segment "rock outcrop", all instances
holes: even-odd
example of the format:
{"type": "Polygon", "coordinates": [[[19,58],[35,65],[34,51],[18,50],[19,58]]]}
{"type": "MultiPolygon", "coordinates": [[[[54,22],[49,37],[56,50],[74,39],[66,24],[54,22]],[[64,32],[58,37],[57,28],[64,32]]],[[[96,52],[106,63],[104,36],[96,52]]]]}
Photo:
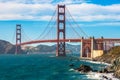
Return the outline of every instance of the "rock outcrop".
{"type": "Polygon", "coordinates": [[[113,63],[113,68],[115,71],[114,76],[118,77],[119,79],[120,77],[120,57],[116,59],[113,63]]]}
{"type": "Polygon", "coordinates": [[[81,72],[85,72],[86,74],[86,72],[93,71],[91,67],[86,65],[80,65],[80,67],[74,70],[76,70],[81,72]]]}

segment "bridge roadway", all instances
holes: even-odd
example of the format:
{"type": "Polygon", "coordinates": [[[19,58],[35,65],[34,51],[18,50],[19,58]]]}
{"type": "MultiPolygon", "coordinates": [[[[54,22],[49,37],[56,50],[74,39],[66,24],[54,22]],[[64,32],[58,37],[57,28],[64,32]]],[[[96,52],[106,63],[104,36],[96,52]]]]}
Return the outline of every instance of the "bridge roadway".
{"type": "MultiPolygon", "coordinates": [[[[51,42],[52,43],[58,42],[58,40],[56,39],[52,39],[54,40],[34,40],[26,42],[24,42],[20,44],[17,45],[25,45],[30,44],[43,43],[51,42]]],[[[102,38],[96,38],[98,39],[94,39],[98,41],[111,42],[115,42],[120,43],[120,38],[116,39],[118,38],[106,38],[100,39],[102,38]]],[[[82,39],[81,38],[79,39],[67,39],[63,40],[63,39],[59,41],[62,42],[81,42],[82,39]]],[[[92,40],[90,39],[83,39],[87,41],[92,40]]]]}

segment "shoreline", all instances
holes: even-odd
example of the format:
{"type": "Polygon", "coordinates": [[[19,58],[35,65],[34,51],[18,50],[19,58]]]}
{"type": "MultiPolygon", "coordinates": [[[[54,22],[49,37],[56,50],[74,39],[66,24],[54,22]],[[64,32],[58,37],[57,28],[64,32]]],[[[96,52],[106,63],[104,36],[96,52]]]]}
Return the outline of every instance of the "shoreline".
{"type": "MultiPolygon", "coordinates": [[[[95,72],[89,71],[91,72],[85,73],[85,74],[88,79],[92,79],[97,80],[95,79],[102,80],[120,80],[120,79],[113,76],[114,73],[103,73],[95,72]]],[[[68,70],[70,71],[74,71],[78,73],[84,73],[79,71],[78,71],[72,68],[73,69],[68,70]]]]}
{"type": "Polygon", "coordinates": [[[90,75],[90,76],[95,78],[98,79],[99,78],[101,80],[120,80],[112,75],[115,73],[105,73],[93,72],[89,72],[88,75],[90,75]]]}
{"type": "Polygon", "coordinates": [[[111,66],[112,64],[104,62],[96,61],[90,60],[86,60],[88,59],[84,60],[83,59],[80,61],[84,61],[97,64],[103,64],[107,66],[111,66]]]}
{"type": "MultiPolygon", "coordinates": [[[[95,72],[91,71],[93,72],[88,72],[88,75],[91,75],[89,76],[93,75],[93,77],[100,78],[106,80],[120,80],[120,79],[116,77],[113,75],[115,73],[105,73],[95,72]],[[106,79],[107,78],[109,79],[106,79]]],[[[104,62],[97,61],[89,60],[83,60],[83,59],[80,61],[84,61],[96,64],[103,64],[107,66],[105,67],[112,66],[112,64],[104,62]]]]}

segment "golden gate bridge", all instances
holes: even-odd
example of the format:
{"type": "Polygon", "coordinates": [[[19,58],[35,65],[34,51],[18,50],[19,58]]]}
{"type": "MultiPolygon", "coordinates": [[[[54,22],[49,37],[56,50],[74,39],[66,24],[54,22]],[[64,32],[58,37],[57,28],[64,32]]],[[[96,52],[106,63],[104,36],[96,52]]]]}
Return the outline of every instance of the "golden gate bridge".
{"type": "MultiPolygon", "coordinates": [[[[21,53],[21,45],[33,44],[38,43],[49,43],[47,42],[53,43],[57,43],[56,52],[56,56],[66,56],[66,46],[65,48],[66,42],[80,42],[81,44],[81,50],[80,54],[81,53],[80,57],[83,58],[91,59],[98,56],[102,55],[105,50],[107,50],[107,45],[110,44],[120,43],[120,39],[108,38],[103,38],[103,37],[95,39],[94,37],[89,37],[80,27],[75,21],[71,14],[70,13],[70,12],[66,7],[65,5],[58,5],[57,8],[53,14],[53,15],[50,21],[43,32],[39,37],[41,37],[41,39],[32,40],[23,42],[21,42],[22,31],[21,24],[17,24],[16,27],[16,52],[14,53],[19,54],[21,53]],[[50,25],[50,23],[56,27],[50,27],[50,31],[49,29],[47,33],[46,31],[50,25]],[[74,24],[75,22],[75,24],[78,28],[80,31],[78,32],[72,24],[74,24]],[[69,27],[67,27],[72,29],[67,30],[66,23],[69,27]],[[69,16],[69,18],[66,17],[67,13],[69,16]],[[48,35],[51,35],[51,37],[50,39],[48,35]],[[43,35],[45,32],[46,34],[43,37],[43,35]],[[57,21],[54,21],[53,23],[52,20],[54,20],[55,20],[57,21]],[[57,20],[56,20],[55,18],[56,16],[57,18],[57,20]],[[56,33],[53,32],[57,31],[56,32],[56,33]],[[76,36],[77,34],[77,38],[76,36]],[[82,33],[79,33],[80,32],[82,33]],[[69,34],[71,35],[68,35],[69,34]],[[82,34],[84,35],[81,35],[82,34]],[[82,37],[83,36],[85,37],[82,37]]],[[[113,47],[112,45],[111,47],[113,47]]]]}

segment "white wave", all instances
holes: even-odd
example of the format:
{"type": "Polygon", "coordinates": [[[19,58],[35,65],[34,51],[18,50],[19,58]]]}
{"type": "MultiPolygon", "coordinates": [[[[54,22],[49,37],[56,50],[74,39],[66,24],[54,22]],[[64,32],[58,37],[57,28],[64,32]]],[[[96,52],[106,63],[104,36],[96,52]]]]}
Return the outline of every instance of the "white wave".
{"type": "Polygon", "coordinates": [[[74,69],[72,68],[70,69],[68,70],[70,71],[74,71],[74,69]]]}
{"type": "Polygon", "coordinates": [[[96,64],[104,64],[108,66],[109,66],[113,65],[108,63],[96,61],[86,60],[80,60],[83,61],[88,62],[96,64]]]}
{"type": "Polygon", "coordinates": [[[101,73],[93,72],[89,72],[87,76],[88,78],[92,79],[105,80],[120,80],[120,79],[114,77],[113,74],[114,73],[101,73]],[[103,76],[107,77],[109,79],[104,78],[103,76]]]}
{"type": "MultiPolygon", "coordinates": [[[[120,79],[117,78],[113,76],[113,73],[104,73],[94,72],[90,72],[86,74],[86,75],[88,79],[99,80],[120,80],[120,79]],[[104,78],[106,77],[109,79],[104,78]],[[104,76],[105,76],[105,77],[104,77],[104,76]]],[[[80,72],[71,68],[71,69],[68,70],[70,71],[74,71],[81,74],[83,72],[80,72]]]]}

